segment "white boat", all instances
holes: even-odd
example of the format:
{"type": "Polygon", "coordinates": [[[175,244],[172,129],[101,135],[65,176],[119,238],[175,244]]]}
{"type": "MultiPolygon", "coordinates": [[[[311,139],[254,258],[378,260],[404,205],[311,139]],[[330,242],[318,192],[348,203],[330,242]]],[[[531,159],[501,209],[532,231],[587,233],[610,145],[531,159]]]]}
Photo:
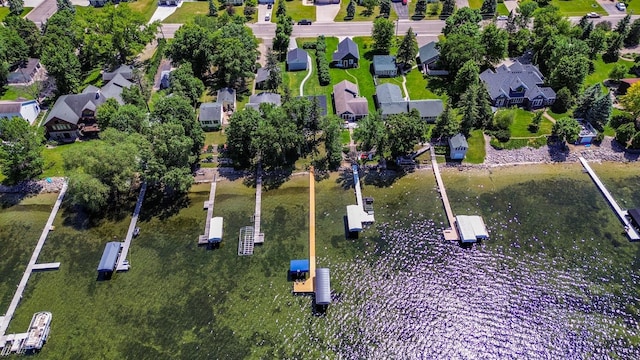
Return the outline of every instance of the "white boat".
{"type": "Polygon", "coordinates": [[[34,314],[30,325],[27,334],[28,334],[23,349],[26,350],[40,350],[46,341],[49,334],[52,315],[50,312],[39,312],[34,314]]]}

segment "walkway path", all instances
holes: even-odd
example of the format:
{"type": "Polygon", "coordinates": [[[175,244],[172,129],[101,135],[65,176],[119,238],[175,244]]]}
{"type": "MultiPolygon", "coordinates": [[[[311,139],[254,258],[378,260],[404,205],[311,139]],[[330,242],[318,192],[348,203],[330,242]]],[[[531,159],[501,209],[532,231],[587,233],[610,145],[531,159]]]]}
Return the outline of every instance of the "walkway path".
{"type": "Polygon", "coordinates": [[[516,11],[518,7],[519,3],[517,0],[507,0],[503,2],[505,6],[509,12],[513,11],[514,13],[514,15],[516,15],[516,11]]]}
{"type": "Polygon", "coordinates": [[[625,231],[630,239],[634,241],[640,240],[640,235],[636,230],[627,217],[628,213],[624,210],[622,210],[613,197],[606,188],[584,158],[583,157],[579,157],[580,162],[589,174],[594,182],[619,218],[625,227],[625,231]]]}
{"type": "Polygon", "coordinates": [[[4,344],[4,336],[21,298],[31,274],[36,266],[36,262],[43,247],[50,230],[51,230],[54,220],[59,209],[68,187],[67,181],[65,182],[59,194],[43,230],[25,271],[7,311],[4,316],[0,318],[0,343],[4,344]]]}
{"type": "Polygon", "coordinates": [[[438,165],[434,147],[431,145],[431,154],[432,166],[433,170],[436,180],[439,192],[441,196],[450,228],[443,231],[445,240],[459,241],[460,239],[458,232],[455,225],[455,217],[450,205],[444,184],[440,174],[439,165],[438,165]]]}
{"type": "Polygon", "coordinates": [[[209,199],[208,201],[205,201],[205,208],[207,208],[207,216],[205,226],[204,235],[199,236],[198,244],[207,244],[209,241],[210,229],[210,225],[213,214],[216,190],[216,185],[217,185],[215,176],[214,174],[214,179],[211,183],[209,199]]]}
{"type": "Polygon", "coordinates": [[[308,72],[304,79],[302,81],[299,88],[300,96],[304,96],[304,86],[306,82],[310,77],[312,75],[313,69],[312,59],[311,59],[310,55],[307,54],[307,58],[308,72]]]}
{"type": "Polygon", "coordinates": [[[256,174],[256,199],[254,215],[254,243],[264,243],[264,235],[261,231],[261,206],[262,184],[262,172],[261,163],[258,163],[256,174]]]}
{"type": "Polygon", "coordinates": [[[310,293],[314,291],[314,285],[316,273],[316,256],[315,249],[316,251],[315,240],[315,179],[313,166],[311,166],[309,170],[309,201],[310,205],[309,212],[309,277],[304,281],[298,281],[294,282],[293,293],[310,293]]]}
{"type": "Polygon", "coordinates": [[[122,249],[118,262],[116,269],[118,271],[125,271],[129,270],[129,264],[127,258],[128,253],[136,226],[138,218],[146,191],[147,186],[146,182],[142,184],[138,198],[131,221],[122,249]]]}

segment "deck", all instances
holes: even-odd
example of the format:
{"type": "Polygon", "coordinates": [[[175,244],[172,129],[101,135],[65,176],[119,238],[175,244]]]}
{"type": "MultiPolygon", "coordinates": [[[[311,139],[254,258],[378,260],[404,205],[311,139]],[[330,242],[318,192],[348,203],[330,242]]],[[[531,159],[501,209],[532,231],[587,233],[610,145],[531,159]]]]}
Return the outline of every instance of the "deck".
{"type": "Polygon", "coordinates": [[[455,217],[450,205],[449,201],[444,184],[442,179],[437,161],[434,147],[430,148],[431,153],[431,157],[433,170],[436,180],[438,188],[439,193],[440,193],[450,228],[443,230],[445,240],[455,241],[459,241],[460,237],[456,228],[455,217]]]}
{"type": "Polygon", "coordinates": [[[129,264],[127,258],[133,235],[141,208],[142,204],[146,191],[147,186],[146,182],[142,184],[138,198],[125,240],[123,244],[116,268],[117,271],[125,271],[129,270],[129,264]]]}
{"type": "Polygon", "coordinates": [[[48,263],[36,264],[34,265],[32,270],[35,271],[42,271],[55,270],[59,269],[61,263],[59,262],[55,262],[53,263],[48,263]]]}
{"type": "Polygon", "coordinates": [[[618,217],[623,224],[626,232],[630,240],[635,241],[640,240],[640,235],[628,218],[628,212],[620,207],[590,166],[587,162],[583,157],[579,157],[580,162],[591,177],[594,182],[607,201],[618,217]]]}
{"type": "Polygon", "coordinates": [[[261,206],[262,184],[262,170],[261,165],[262,164],[258,163],[256,174],[256,190],[255,209],[253,218],[254,226],[254,232],[253,230],[254,238],[254,243],[258,243],[260,244],[264,243],[264,235],[261,231],[261,206]]]}
{"type": "Polygon", "coordinates": [[[4,316],[0,318],[0,343],[5,344],[5,334],[11,320],[19,303],[22,298],[25,289],[30,276],[33,271],[40,253],[43,247],[48,235],[52,228],[53,222],[59,209],[68,187],[68,183],[65,181],[51,212],[46,224],[33,252],[29,262],[21,280],[17,287],[16,291],[7,311],[4,316]]]}
{"type": "Polygon", "coordinates": [[[204,206],[207,210],[207,215],[204,233],[204,235],[199,236],[198,241],[198,245],[208,244],[209,240],[210,223],[213,216],[213,212],[215,199],[216,189],[216,179],[214,175],[214,179],[211,185],[209,199],[208,201],[205,201],[204,206]]]}
{"type": "Polygon", "coordinates": [[[315,182],[314,169],[312,166],[309,171],[309,201],[310,205],[309,212],[309,277],[304,281],[300,281],[294,282],[293,293],[309,293],[314,292],[314,285],[316,273],[316,267],[315,224],[315,182]]]}

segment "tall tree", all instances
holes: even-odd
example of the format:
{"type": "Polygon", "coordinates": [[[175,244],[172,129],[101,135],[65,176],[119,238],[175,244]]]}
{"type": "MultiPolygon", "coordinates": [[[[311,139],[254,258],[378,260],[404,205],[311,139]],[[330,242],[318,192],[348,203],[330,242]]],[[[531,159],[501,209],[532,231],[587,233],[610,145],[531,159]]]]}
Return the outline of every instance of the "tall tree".
{"type": "Polygon", "coordinates": [[[585,120],[592,124],[595,127],[601,130],[607,124],[612,113],[612,99],[609,93],[607,92],[596,100],[590,108],[585,117],[585,120]]]}
{"type": "Polygon", "coordinates": [[[573,116],[577,118],[584,118],[588,112],[590,108],[597,99],[602,96],[602,91],[599,83],[588,87],[583,92],[577,100],[576,107],[573,112],[573,116]]]}
{"type": "Polygon", "coordinates": [[[628,123],[620,126],[616,129],[615,140],[617,141],[625,147],[628,145],[629,140],[635,137],[636,131],[635,125],[632,123],[628,123]]]}
{"type": "Polygon", "coordinates": [[[427,7],[427,1],[425,0],[417,0],[415,10],[415,15],[418,17],[422,17],[426,13],[427,7]]]}
{"type": "Polygon", "coordinates": [[[414,146],[424,141],[425,124],[420,118],[416,111],[408,114],[396,114],[389,116],[386,120],[386,132],[387,142],[386,140],[387,149],[393,157],[405,155],[413,151],[414,146]]]}
{"type": "Polygon", "coordinates": [[[552,128],[552,134],[557,137],[563,142],[567,142],[574,143],[578,138],[581,128],[579,124],[575,119],[569,117],[565,117],[556,121],[552,128]]]}
{"type": "Polygon", "coordinates": [[[277,55],[270,49],[268,49],[267,54],[267,60],[265,65],[265,69],[269,72],[269,76],[266,82],[266,89],[275,92],[279,89],[282,84],[282,76],[280,67],[278,62],[277,55]]]}
{"type": "Polygon", "coordinates": [[[515,15],[513,10],[511,10],[508,16],[506,21],[505,30],[510,34],[515,34],[518,30],[518,25],[516,21],[516,15],[515,15]]]}
{"type": "Polygon", "coordinates": [[[596,28],[591,32],[586,40],[586,42],[590,49],[589,54],[589,59],[595,59],[597,55],[606,49],[607,45],[607,32],[601,29],[596,28]]]}
{"type": "Polygon", "coordinates": [[[154,108],[149,118],[154,122],[167,123],[176,123],[183,127],[185,135],[193,141],[193,146],[191,150],[192,155],[197,159],[204,144],[204,133],[199,123],[196,118],[194,108],[187,98],[179,96],[168,96],[162,98],[154,104],[154,108]]]}
{"type": "Polygon", "coordinates": [[[432,131],[432,137],[438,139],[443,138],[447,138],[455,135],[460,132],[460,126],[455,114],[455,111],[448,105],[446,105],[442,113],[438,117],[436,121],[435,125],[432,131]]]}
{"type": "Polygon", "coordinates": [[[62,11],[67,10],[73,13],[75,13],[75,8],[71,2],[70,0],[57,0],[57,7],[58,11],[62,11]]]}
{"type": "Polygon", "coordinates": [[[259,112],[251,108],[235,111],[231,117],[229,125],[226,129],[228,152],[231,159],[241,167],[246,167],[250,165],[256,156],[256,152],[252,145],[252,135],[254,130],[257,129],[258,125],[261,120],[261,116],[259,112]]]}
{"type": "Polygon", "coordinates": [[[527,0],[519,3],[517,9],[517,13],[516,22],[520,28],[528,28],[530,21],[533,16],[534,12],[538,9],[538,5],[535,1],[527,0]]]}
{"type": "Polygon", "coordinates": [[[575,56],[566,56],[562,57],[553,70],[549,78],[549,84],[554,88],[559,89],[566,86],[573,94],[576,94],[580,88],[589,70],[589,60],[585,57],[581,55],[575,56]]]}
{"type": "Polygon", "coordinates": [[[497,0],[483,0],[483,2],[480,11],[481,15],[486,18],[490,18],[494,16],[496,14],[497,8],[497,0]]]}
{"type": "Polygon", "coordinates": [[[183,64],[171,73],[171,80],[169,89],[171,93],[179,94],[189,99],[192,105],[194,106],[204,91],[204,85],[202,81],[194,76],[191,66],[192,65],[188,63],[183,64]]]}
{"type": "Polygon", "coordinates": [[[10,66],[16,63],[26,60],[29,54],[29,48],[19,33],[14,29],[3,26],[0,26],[0,37],[3,41],[0,41],[0,61],[6,62],[10,66]]]}
{"type": "Polygon", "coordinates": [[[412,65],[414,63],[419,50],[417,42],[416,37],[411,27],[410,27],[407,32],[399,46],[398,49],[396,58],[399,63],[403,64],[405,68],[412,65]]]}
{"type": "Polygon", "coordinates": [[[475,61],[469,60],[463,64],[457,74],[456,74],[451,93],[454,98],[458,98],[462,94],[471,86],[479,84],[479,75],[480,71],[479,67],[475,61]]]}
{"type": "Polygon", "coordinates": [[[209,9],[208,15],[214,17],[218,15],[218,10],[215,0],[208,0],[208,11],[209,9]]]}
{"type": "Polygon", "coordinates": [[[638,45],[640,42],[640,19],[636,19],[631,25],[627,34],[624,40],[624,46],[626,47],[630,47],[638,45]]]}
{"type": "Polygon", "coordinates": [[[530,30],[525,28],[519,30],[514,34],[509,37],[508,51],[509,57],[516,57],[521,55],[530,47],[531,39],[531,34],[530,30]]]}
{"type": "Polygon", "coordinates": [[[626,110],[633,114],[636,119],[640,114],[640,83],[635,83],[631,85],[627,91],[627,93],[619,98],[620,103],[624,108],[626,110]]]}
{"type": "Polygon", "coordinates": [[[478,38],[462,34],[452,34],[439,42],[440,50],[440,61],[445,69],[453,76],[457,73],[464,63],[471,60],[479,64],[483,58],[484,54],[484,49],[478,38]]]}
{"type": "Polygon", "coordinates": [[[350,1],[347,7],[347,18],[352,19],[355,17],[356,9],[356,4],[355,0],[350,0],[350,1]]]}
{"type": "Polygon", "coordinates": [[[393,22],[387,19],[383,18],[376,18],[373,24],[372,37],[374,41],[374,45],[373,46],[375,51],[388,54],[394,42],[394,26],[393,22]]]}
{"type": "Polygon", "coordinates": [[[175,64],[181,64],[187,62],[191,64],[194,75],[201,79],[203,79],[210,69],[214,55],[214,46],[213,35],[208,29],[192,23],[187,23],[179,28],[176,32],[173,40],[170,44],[167,51],[169,56],[175,64]]]}
{"type": "Polygon", "coordinates": [[[489,23],[483,30],[481,36],[481,42],[484,46],[485,50],[485,61],[489,64],[494,64],[500,61],[506,57],[508,52],[509,38],[509,34],[504,30],[497,27],[495,23],[489,23]]]}
{"type": "Polygon", "coordinates": [[[568,88],[563,87],[556,93],[556,99],[553,104],[551,108],[553,112],[558,113],[563,113],[567,111],[572,105],[573,96],[568,88]]]}
{"type": "Polygon", "coordinates": [[[325,140],[325,144],[327,164],[329,169],[337,169],[340,165],[342,158],[342,146],[340,137],[341,123],[341,119],[336,116],[328,116],[324,118],[322,125],[325,140]]]}
{"type": "Polygon", "coordinates": [[[610,62],[614,62],[618,61],[620,49],[622,48],[624,37],[617,32],[613,32],[610,37],[608,41],[608,45],[605,54],[603,54],[603,60],[610,62]]]}
{"type": "Polygon", "coordinates": [[[389,17],[391,7],[390,2],[390,0],[379,0],[380,6],[379,5],[380,12],[380,16],[387,18],[389,17]]]}
{"type": "Polygon", "coordinates": [[[28,122],[21,118],[17,117],[11,118],[0,118],[0,167],[3,175],[12,182],[17,182],[22,180],[31,179],[42,173],[44,162],[42,154],[44,141],[43,128],[30,126],[28,122]]]}
{"type": "Polygon", "coordinates": [[[445,36],[454,33],[468,33],[470,31],[477,33],[479,28],[479,24],[482,19],[479,10],[466,7],[458,9],[449,17],[445,20],[445,26],[442,31],[445,36]]]}
{"type": "Polygon", "coordinates": [[[626,37],[629,30],[629,26],[631,22],[631,15],[627,14],[624,18],[619,21],[614,30],[616,32],[623,38],[625,38],[626,37]]]}
{"type": "Polygon", "coordinates": [[[95,117],[98,125],[102,131],[110,127],[111,127],[112,121],[120,106],[119,102],[114,98],[109,98],[102,104],[98,106],[95,117]]]}
{"type": "Polygon", "coordinates": [[[383,151],[385,143],[385,128],[384,123],[379,113],[375,112],[376,113],[371,113],[366,117],[360,120],[357,128],[354,130],[353,135],[354,139],[359,143],[360,150],[365,151],[369,151],[376,148],[381,152],[383,151]]]}
{"type": "Polygon", "coordinates": [[[216,77],[221,83],[231,87],[242,87],[246,85],[246,80],[254,77],[255,61],[259,54],[257,39],[252,33],[251,29],[241,24],[230,23],[224,25],[216,35],[215,45],[212,64],[217,67],[216,77]],[[242,53],[242,57],[237,55],[242,53]]]}
{"type": "Polygon", "coordinates": [[[447,17],[453,14],[454,13],[456,4],[455,0],[444,0],[443,2],[443,6],[441,12],[441,17],[447,17]]]}
{"type": "Polygon", "coordinates": [[[6,0],[9,4],[10,14],[14,15],[19,16],[21,15],[24,9],[24,0],[6,0]]]}
{"type": "Polygon", "coordinates": [[[29,49],[29,56],[37,58],[40,54],[40,50],[42,39],[41,31],[40,30],[33,21],[18,16],[10,15],[4,19],[4,23],[7,28],[12,29],[18,34],[20,38],[29,49]]]}
{"type": "Polygon", "coordinates": [[[491,123],[493,115],[489,93],[484,83],[480,83],[474,87],[476,93],[477,101],[478,117],[476,121],[475,126],[481,128],[485,128],[491,123]]]}
{"type": "Polygon", "coordinates": [[[286,2],[284,1],[278,1],[276,12],[276,17],[286,16],[287,15],[286,2]]]}
{"type": "Polygon", "coordinates": [[[59,95],[73,93],[77,89],[80,83],[81,70],[79,60],[75,52],[75,50],[69,42],[62,41],[55,46],[46,47],[43,51],[42,61],[50,77],[55,79],[57,91],[59,95]]]}

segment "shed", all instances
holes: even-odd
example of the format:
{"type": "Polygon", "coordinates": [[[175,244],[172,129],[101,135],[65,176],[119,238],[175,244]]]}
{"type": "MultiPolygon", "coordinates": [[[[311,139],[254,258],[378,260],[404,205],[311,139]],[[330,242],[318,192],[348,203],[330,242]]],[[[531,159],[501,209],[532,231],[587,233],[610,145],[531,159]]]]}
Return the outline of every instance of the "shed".
{"type": "Polygon", "coordinates": [[[640,228],[640,208],[637,208],[633,209],[627,210],[632,222],[636,227],[640,228]]]}
{"type": "Polygon", "coordinates": [[[108,242],[106,245],[99,264],[96,270],[100,273],[107,272],[114,272],[116,265],[119,255],[122,243],[120,242],[108,242]]]}
{"type": "Polygon", "coordinates": [[[347,223],[349,232],[358,232],[362,231],[362,216],[363,210],[357,205],[349,205],[346,207],[347,211],[347,223]]]}
{"type": "Polygon", "coordinates": [[[450,158],[453,160],[462,160],[466,155],[468,148],[468,144],[465,137],[460,132],[454,136],[448,139],[450,150],[450,158]]]}
{"type": "Polygon", "coordinates": [[[309,259],[304,259],[302,260],[291,260],[290,263],[290,267],[289,272],[293,275],[300,275],[306,273],[310,271],[309,259]]]}
{"type": "Polygon", "coordinates": [[[315,289],[315,301],[317,305],[329,305],[331,302],[330,276],[330,272],[328,268],[319,268],[316,270],[315,289]]]}
{"type": "Polygon", "coordinates": [[[210,222],[209,229],[209,237],[208,242],[211,243],[218,243],[222,241],[223,233],[223,218],[221,217],[213,217],[210,222]]]}
{"type": "Polygon", "coordinates": [[[292,71],[307,70],[308,56],[307,52],[300,48],[296,48],[291,50],[287,54],[287,58],[286,63],[288,71],[292,71]]]}
{"type": "Polygon", "coordinates": [[[373,60],[373,67],[374,75],[379,76],[389,77],[393,77],[397,76],[397,69],[396,60],[394,56],[388,55],[374,55],[373,60]]]}
{"type": "Polygon", "coordinates": [[[597,136],[597,132],[593,126],[589,123],[585,121],[578,121],[580,126],[580,132],[576,144],[584,145],[591,144],[597,136]]]}
{"type": "Polygon", "coordinates": [[[460,236],[460,240],[464,243],[472,243],[482,239],[487,239],[489,236],[485,225],[481,217],[476,215],[472,216],[462,215],[458,215],[456,218],[456,225],[460,236]]]}

